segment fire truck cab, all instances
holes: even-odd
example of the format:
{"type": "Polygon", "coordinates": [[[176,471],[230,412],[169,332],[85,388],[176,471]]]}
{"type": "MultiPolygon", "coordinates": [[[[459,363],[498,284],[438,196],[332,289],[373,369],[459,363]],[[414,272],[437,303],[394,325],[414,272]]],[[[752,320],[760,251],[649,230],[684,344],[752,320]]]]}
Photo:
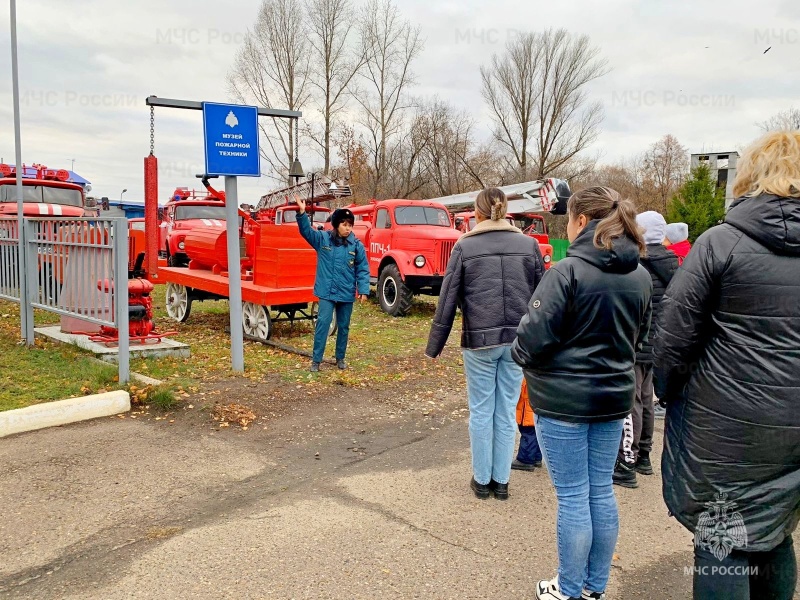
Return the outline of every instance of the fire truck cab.
{"type": "Polygon", "coordinates": [[[454,229],[449,213],[445,207],[435,201],[393,200],[374,201],[362,206],[352,205],[348,207],[356,217],[353,231],[365,246],[370,270],[371,282],[377,285],[377,294],[382,310],[392,316],[402,316],[408,314],[414,294],[438,295],[440,291],[449,258],[456,241],[461,234],[454,229]]]}
{"type": "MultiPolygon", "coordinates": [[[[84,216],[85,200],[84,188],[79,184],[71,182],[69,172],[63,169],[55,170],[36,164],[28,167],[23,165],[22,175],[23,193],[23,214],[27,216],[84,216]]],[[[0,215],[17,215],[16,176],[16,168],[6,164],[0,164],[0,215]]]]}
{"type": "Polygon", "coordinates": [[[185,251],[185,238],[190,231],[198,227],[209,227],[224,230],[226,225],[225,202],[224,192],[218,192],[207,185],[208,191],[204,192],[192,190],[185,187],[176,188],[172,195],[170,200],[164,207],[159,228],[159,256],[166,259],[169,266],[181,267],[188,266],[189,258],[185,251]]]}

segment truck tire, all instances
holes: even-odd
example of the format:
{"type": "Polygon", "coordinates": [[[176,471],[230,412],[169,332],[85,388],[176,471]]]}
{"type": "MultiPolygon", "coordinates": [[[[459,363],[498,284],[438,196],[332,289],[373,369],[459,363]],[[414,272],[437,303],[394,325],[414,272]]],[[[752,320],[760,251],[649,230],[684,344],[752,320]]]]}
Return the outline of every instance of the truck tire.
{"type": "Polygon", "coordinates": [[[406,316],[411,308],[413,296],[413,292],[402,280],[399,270],[395,264],[389,264],[381,271],[377,287],[377,291],[380,305],[382,310],[393,317],[406,316]]]}

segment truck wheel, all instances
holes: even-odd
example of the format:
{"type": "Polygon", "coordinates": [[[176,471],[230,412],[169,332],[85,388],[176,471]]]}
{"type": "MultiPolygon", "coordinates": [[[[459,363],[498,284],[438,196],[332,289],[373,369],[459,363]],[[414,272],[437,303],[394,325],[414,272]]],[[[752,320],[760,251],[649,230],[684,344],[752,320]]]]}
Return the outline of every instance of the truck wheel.
{"type": "Polygon", "coordinates": [[[248,302],[244,302],[242,310],[243,329],[244,333],[261,341],[266,341],[271,337],[272,331],[272,322],[268,307],[248,302]]]}
{"type": "Polygon", "coordinates": [[[411,307],[413,296],[413,292],[402,280],[399,270],[395,264],[391,264],[382,269],[379,279],[377,289],[380,305],[383,311],[390,315],[395,317],[407,315],[411,307]]]}
{"type": "Polygon", "coordinates": [[[60,284],[55,278],[52,265],[46,265],[40,272],[40,296],[39,300],[49,306],[57,306],[60,295],[60,284]]]}
{"type": "MultiPolygon", "coordinates": [[[[310,310],[314,326],[316,326],[317,319],[319,310],[319,302],[313,302],[310,310]]],[[[333,336],[337,329],[337,323],[335,310],[332,316],[331,323],[328,330],[328,337],[333,336]]]]}
{"type": "Polygon", "coordinates": [[[168,266],[173,267],[188,267],[188,261],[177,257],[168,253],[167,256],[167,260],[168,266]]]}
{"type": "Polygon", "coordinates": [[[183,285],[170,282],[166,287],[166,311],[170,317],[179,322],[185,322],[189,317],[191,310],[192,299],[189,294],[189,289],[183,285]]]}

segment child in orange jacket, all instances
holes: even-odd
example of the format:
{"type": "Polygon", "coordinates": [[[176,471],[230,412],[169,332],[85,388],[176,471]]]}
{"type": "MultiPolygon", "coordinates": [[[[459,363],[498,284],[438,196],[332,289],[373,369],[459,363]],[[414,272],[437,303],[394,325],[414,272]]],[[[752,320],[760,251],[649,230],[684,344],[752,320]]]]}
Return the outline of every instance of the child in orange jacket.
{"type": "Polygon", "coordinates": [[[531,471],[542,466],[542,453],[537,440],[534,421],[534,414],[529,402],[528,392],[526,383],[523,378],[521,391],[516,410],[516,419],[521,436],[517,457],[512,463],[511,468],[516,470],[531,471]]]}

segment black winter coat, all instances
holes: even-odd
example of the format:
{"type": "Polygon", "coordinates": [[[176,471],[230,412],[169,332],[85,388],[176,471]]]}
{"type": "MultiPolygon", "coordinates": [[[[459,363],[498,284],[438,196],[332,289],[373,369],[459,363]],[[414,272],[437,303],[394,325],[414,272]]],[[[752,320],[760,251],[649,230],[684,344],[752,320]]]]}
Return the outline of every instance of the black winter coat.
{"type": "Polygon", "coordinates": [[[442,286],[425,354],[434,358],[440,355],[451,331],[457,308],[462,310],[462,327],[461,346],[469,350],[511,344],[516,334],[516,329],[527,308],[527,303],[543,275],[544,265],[538,242],[503,221],[499,226],[490,221],[483,221],[476,229],[459,239],[452,252],[442,286]]]}
{"type": "Polygon", "coordinates": [[[615,238],[613,250],[597,249],[593,242],[597,221],[591,221],[568,249],[567,256],[548,271],[531,299],[527,314],[522,320],[512,350],[513,357],[524,369],[531,406],[538,415],[571,422],[609,421],[624,418],[631,410],[635,395],[634,356],[649,332],[652,286],[650,274],[639,263],[638,245],[628,237],[615,238]]]}
{"type": "Polygon", "coordinates": [[[772,549],[796,528],[800,511],[800,200],[766,195],[735,201],[723,223],[700,236],[672,282],[662,302],[655,340],[656,367],[666,382],[667,411],[662,465],[664,498],[672,514],[700,540],[710,539],[708,526],[723,524],[731,539],[737,540],[735,524],[743,524],[747,535],[746,550],[760,552],[772,549]],[[710,503],[717,501],[730,504],[723,523],[710,503]]]}
{"type": "MultiPolygon", "coordinates": [[[[679,264],[677,255],[660,244],[647,245],[647,256],[640,259],[640,262],[650,274],[653,286],[652,301],[652,322],[655,323],[659,314],[660,303],[671,280],[678,268],[679,264]]],[[[647,340],[642,344],[642,349],[636,353],[636,364],[653,364],[652,336],[648,336],[647,340]]]]}

